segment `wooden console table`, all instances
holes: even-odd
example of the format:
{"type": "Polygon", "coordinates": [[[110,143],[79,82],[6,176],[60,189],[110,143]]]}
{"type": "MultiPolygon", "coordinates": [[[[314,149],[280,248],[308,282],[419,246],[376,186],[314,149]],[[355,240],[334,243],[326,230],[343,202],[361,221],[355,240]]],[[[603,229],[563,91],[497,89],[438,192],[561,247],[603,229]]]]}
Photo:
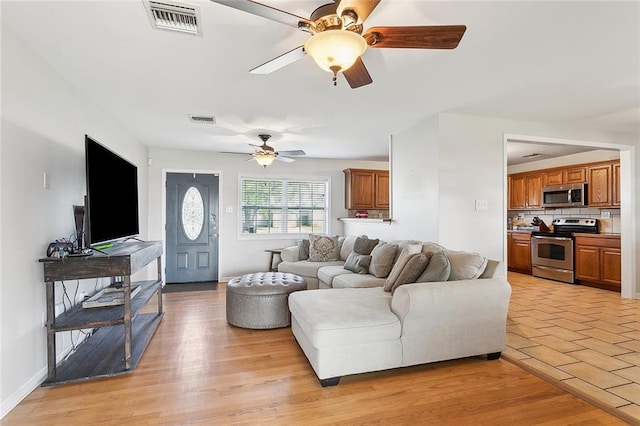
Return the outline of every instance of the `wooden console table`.
{"type": "Polygon", "coordinates": [[[162,246],[160,241],[152,242],[126,242],[87,257],[46,258],[40,260],[44,267],[44,280],[46,285],[47,323],[47,350],[48,376],[43,386],[128,374],[135,368],[164,315],[162,304],[162,267],[161,262],[162,246]],[[55,317],[55,281],[87,279],[100,277],[118,277],[123,281],[124,305],[84,309],[80,304],[55,317]],[[56,333],[78,329],[96,329],[92,335],[79,344],[75,352],[59,364],[56,363],[56,333]],[[157,261],[157,279],[132,283],[130,276],[153,261],[157,261]],[[159,305],[156,313],[138,313],[156,293],[159,305]],[[139,284],[142,290],[131,299],[131,284],[139,284]]]}

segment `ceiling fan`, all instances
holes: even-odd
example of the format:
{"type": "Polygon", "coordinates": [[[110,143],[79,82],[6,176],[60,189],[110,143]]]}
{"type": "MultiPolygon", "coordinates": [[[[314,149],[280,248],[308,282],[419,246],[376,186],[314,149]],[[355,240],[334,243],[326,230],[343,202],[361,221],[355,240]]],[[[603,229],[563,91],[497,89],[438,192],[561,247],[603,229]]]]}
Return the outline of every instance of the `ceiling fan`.
{"type": "Polygon", "coordinates": [[[307,154],[302,150],[275,151],[273,147],[267,145],[267,141],[272,137],[268,134],[259,134],[258,136],[262,141],[262,145],[248,144],[256,148],[255,151],[247,161],[254,161],[266,168],[269,165],[275,160],[286,162],[294,162],[295,159],[287,157],[287,155],[292,156],[303,156],[307,154]]]}
{"type": "Polygon", "coordinates": [[[250,0],[211,0],[224,5],[294,27],[311,34],[306,43],[250,70],[253,74],[268,74],[296,61],[308,54],[313,57],[319,67],[333,74],[333,84],[336,85],[337,74],[342,72],[352,89],[372,83],[372,79],[361,58],[367,47],[378,48],[455,49],[459,43],[466,29],[465,25],[437,26],[423,26],[377,27],[369,28],[363,34],[363,23],[382,0],[340,0],[318,7],[308,19],[250,0]]]}

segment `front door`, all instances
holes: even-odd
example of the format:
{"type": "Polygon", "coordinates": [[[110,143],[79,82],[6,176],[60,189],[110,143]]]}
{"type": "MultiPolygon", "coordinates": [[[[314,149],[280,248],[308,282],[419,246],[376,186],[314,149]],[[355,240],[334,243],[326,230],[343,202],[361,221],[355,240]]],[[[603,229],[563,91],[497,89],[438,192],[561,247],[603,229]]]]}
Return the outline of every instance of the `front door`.
{"type": "Polygon", "coordinates": [[[166,206],[166,283],[179,283],[213,281],[218,281],[218,212],[219,176],[211,174],[181,173],[167,173],[166,206]]]}

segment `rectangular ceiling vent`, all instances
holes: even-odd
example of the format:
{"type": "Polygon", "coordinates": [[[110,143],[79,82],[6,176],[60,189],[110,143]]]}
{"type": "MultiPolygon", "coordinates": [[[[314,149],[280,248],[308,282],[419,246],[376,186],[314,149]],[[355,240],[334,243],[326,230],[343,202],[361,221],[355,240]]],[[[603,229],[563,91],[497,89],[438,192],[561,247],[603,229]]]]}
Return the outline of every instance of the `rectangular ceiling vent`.
{"type": "Polygon", "coordinates": [[[216,121],[214,116],[205,116],[191,115],[189,116],[191,120],[191,121],[202,124],[206,124],[215,125],[216,121]]]}
{"type": "Polygon", "coordinates": [[[202,35],[200,23],[200,12],[199,7],[186,4],[180,4],[163,1],[143,0],[144,5],[153,28],[180,32],[200,36],[202,35]]]}

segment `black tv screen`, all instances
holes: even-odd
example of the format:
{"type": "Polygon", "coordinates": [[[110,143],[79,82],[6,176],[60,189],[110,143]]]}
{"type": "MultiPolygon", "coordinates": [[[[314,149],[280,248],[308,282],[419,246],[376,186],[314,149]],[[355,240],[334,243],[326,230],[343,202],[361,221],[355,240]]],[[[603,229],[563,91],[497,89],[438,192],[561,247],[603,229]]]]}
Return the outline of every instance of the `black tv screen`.
{"type": "Polygon", "coordinates": [[[87,195],[85,204],[86,224],[85,238],[88,245],[95,245],[99,243],[109,242],[134,236],[139,233],[138,198],[137,167],[115,153],[89,137],[85,135],[86,177],[86,187],[87,195]]]}

